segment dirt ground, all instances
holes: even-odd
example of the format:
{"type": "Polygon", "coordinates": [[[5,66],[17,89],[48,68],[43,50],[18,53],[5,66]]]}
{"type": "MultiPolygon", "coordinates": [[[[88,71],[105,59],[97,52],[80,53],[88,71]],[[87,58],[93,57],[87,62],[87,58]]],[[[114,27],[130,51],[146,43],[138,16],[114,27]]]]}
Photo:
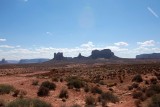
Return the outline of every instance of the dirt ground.
{"type": "MultiPolygon", "coordinates": [[[[44,81],[51,81],[51,76],[53,77],[60,76],[64,78],[69,75],[78,75],[81,77],[91,79],[89,78],[94,78],[98,75],[101,74],[100,76],[106,75],[109,77],[104,77],[103,81],[107,83],[111,82],[115,82],[118,85],[111,87],[113,91],[114,94],[117,95],[120,100],[119,102],[115,103],[108,103],[107,105],[110,107],[136,107],[134,101],[135,103],[135,99],[133,99],[132,95],[133,89],[132,91],[128,90],[128,86],[132,84],[132,81],[133,75],[137,73],[137,71],[132,73],[131,71],[135,70],[134,71],[138,69],[137,66],[139,65],[134,65],[133,69],[132,67],[127,65],[123,67],[120,65],[114,66],[116,65],[110,65],[112,66],[105,65],[87,67],[83,65],[83,70],[82,68],[80,69],[78,65],[78,68],[72,67],[67,68],[67,69],[63,68],[57,71],[57,69],[52,71],[53,70],[43,71],[36,71],[21,73],[17,73],[10,75],[6,75],[0,76],[0,84],[8,84],[14,86],[16,89],[25,91],[27,94],[23,97],[30,98],[38,98],[52,104],[53,107],[60,107],[66,105],[64,106],[69,107],[74,104],[78,104],[82,106],[83,107],[85,106],[85,100],[86,96],[91,95],[95,97],[99,96],[97,94],[93,95],[92,93],[87,93],[82,89],[79,90],[81,91],[77,91],[72,89],[68,89],[66,84],[68,83],[66,81],[62,82],[54,82],[56,85],[56,90],[54,91],[50,91],[49,95],[45,97],[39,97],[37,96],[37,92],[39,88],[41,83],[44,81]],[[130,72],[130,74],[125,74],[125,78],[123,78],[123,82],[120,82],[120,81],[116,75],[114,78],[114,73],[112,72],[108,74],[102,74],[104,73],[112,71],[119,72],[121,72],[121,70],[126,72],[124,73],[130,72]],[[69,97],[65,102],[61,100],[63,99],[58,98],[59,93],[62,88],[66,88],[67,89],[69,94],[69,97]],[[34,80],[38,80],[39,82],[37,86],[31,84],[34,80]],[[93,68],[95,69],[90,69],[93,68]]],[[[143,79],[148,79],[153,76],[153,74],[150,70],[155,71],[154,67],[160,69],[159,64],[157,64],[157,65],[153,67],[146,68],[145,69],[146,65],[140,65],[141,71],[145,71],[146,72],[141,72],[143,79]]],[[[5,101],[5,102],[9,102],[14,100],[17,98],[15,97],[14,97],[10,94],[2,94],[4,95],[0,95],[0,99],[6,100],[5,101]]],[[[104,91],[109,91],[110,87],[107,87],[107,85],[100,85],[99,83],[99,87],[104,91]]],[[[96,107],[101,107],[101,104],[97,103],[96,107]]],[[[94,84],[92,83],[87,83],[90,84],[94,84]]],[[[143,82],[142,85],[144,84],[143,82]]]]}

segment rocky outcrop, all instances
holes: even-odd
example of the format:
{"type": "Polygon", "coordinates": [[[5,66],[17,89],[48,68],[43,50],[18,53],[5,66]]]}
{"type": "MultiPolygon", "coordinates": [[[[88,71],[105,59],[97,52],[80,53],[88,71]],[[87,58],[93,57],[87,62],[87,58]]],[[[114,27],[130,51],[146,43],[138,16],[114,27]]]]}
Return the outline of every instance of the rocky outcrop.
{"type": "Polygon", "coordinates": [[[75,59],[79,60],[88,59],[88,57],[82,56],[80,52],[78,56],[73,59],[75,59]]]}
{"type": "Polygon", "coordinates": [[[58,53],[54,53],[54,60],[63,60],[64,58],[63,53],[59,52],[58,53]]]}
{"type": "Polygon", "coordinates": [[[0,62],[0,64],[7,64],[8,62],[3,58],[0,62]]]}
{"type": "Polygon", "coordinates": [[[141,54],[136,56],[136,59],[160,59],[160,53],[154,53],[150,54],[141,54]]]}
{"type": "Polygon", "coordinates": [[[114,58],[116,57],[113,52],[109,49],[105,49],[103,50],[99,51],[101,50],[93,50],[91,54],[90,58],[95,59],[99,58],[103,58],[107,59],[114,58]]]}
{"type": "Polygon", "coordinates": [[[90,56],[88,57],[82,56],[80,52],[79,55],[76,57],[72,58],[68,57],[64,57],[63,54],[64,53],[57,52],[59,53],[54,53],[54,57],[53,60],[83,60],[96,59],[101,58],[108,59],[113,58],[117,58],[119,57],[115,56],[113,52],[109,49],[106,49],[102,50],[93,50],[90,56]]]}

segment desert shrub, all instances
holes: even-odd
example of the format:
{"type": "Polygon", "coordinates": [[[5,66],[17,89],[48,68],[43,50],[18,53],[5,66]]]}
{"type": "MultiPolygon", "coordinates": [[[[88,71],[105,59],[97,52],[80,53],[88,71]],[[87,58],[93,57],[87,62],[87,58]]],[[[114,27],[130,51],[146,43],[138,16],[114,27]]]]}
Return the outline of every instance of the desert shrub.
{"type": "Polygon", "coordinates": [[[109,102],[115,103],[119,101],[118,97],[116,96],[111,92],[104,92],[106,93],[102,93],[98,98],[98,101],[102,103],[102,107],[106,107],[106,104],[109,102]]]}
{"type": "Polygon", "coordinates": [[[70,107],[82,107],[80,105],[76,104],[75,104],[70,107]]]}
{"type": "Polygon", "coordinates": [[[15,90],[15,88],[13,86],[5,84],[0,84],[0,94],[9,94],[10,92],[15,90]]]}
{"type": "Polygon", "coordinates": [[[39,81],[37,80],[33,80],[32,83],[32,85],[38,85],[39,81]]]}
{"type": "Polygon", "coordinates": [[[90,91],[90,89],[88,85],[85,85],[84,88],[84,90],[86,93],[90,91]]]}
{"type": "Polygon", "coordinates": [[[74,88],[79,89],[83,87],[84,87],[84,82],[76,77],[71,77],[67,79],[67,84],[68,88],[74,88]]]}
{"type": "Polygon", "coordinates": [[[60,82],[63,82],[64,81],[63,78],[60,78],[60,82]]]}
{"type": "Polygon", "coordinates": [[[68,92],[67,89],[63,88],[62,88],[61,92],[60,90],[59,98],[66,98],[67,100],[68,96],[68,92]]]}
{"type": "Polygon", "coordinates": [[[146,91],[146,95],[147,97],[151,97],[152,95],[160,93],[160,85],[158,84],[154,84],[150,86],[146,91]]]}
{"type": "Polygon", "coordinates": [[[149,89],[147,89],[145,93],[147,97],[151,97],[153,95],[157,93],[153,90],[149,89]]]}
{"type": "Polygon", "coordinates": [[[38,96],[47,96],[49,93],[49,89],[43,86],[40,86],[40,87],[37,93],[38,96]]]}
{"type": "Polygon", "coordinates": [[[12,95],[13,97],[17,97],[20,91],[21,90],[14,90],[12,95]]]}
{"type": "Polygon", "coordinates": [[[158,80],[160,80],[160,76],[156,76],[158,80]]]}
{"type": "Polygon", "coordinates": [[[99,81],[99,84],[102,85],[106,85],[104,81],[100,80],[102,81],[99,81]]]}
{"type": "Polygon", "coordinates": [[[96,94],[101,94],[103,91],[98,87],[96,86],[91,88],[91,93],[95,94],[98,93],[96,94]]]}
{"type": "Polygon", "coordinates": [[[135,75],[132,80],[132,82],[139,82],[137,83],[142,82],[143,82],[142,76],[139,74],[137,75],[135,75]]]}
{"type": "Polygon", "coordinates": [[[27,98],[29,99],[17,99],[11,102],[6,106],[9,107],[51,107],[51,104],[49,104],[41,100],[37,99],[31,99],[27,98]]]}
{"type": "Polygon", "coordinates": [[[18,96],[20,97],[18,98],[22,98],[28,93],[26,91],[22,90],[20,90],[18,96]]]}
{"type": "Polygon", "coordinates": [[[133,90],[133,87],[132,86],[128,86],[128,90],[133,90]]]}
{"type": "Polygon", "coordinates": [[[140,91],[136,91],[132,93],[132,97],[135,99],[140,99],[143,95],[144,94],[140,91]]]}
{"type": "Polygon", "coordinates": [[[41,88],[42,86],[48,88],[50,90],[55,90],[56,88],[56,84],[52,83],[48,81],[44,81],[43,83],[42,81],[41,88]]]}
{"type": "Polygon", "coordinates": [[[115,103],[119,101],[118,97],[116,96],[111,92],[104,92],[106,93],[102,93],[100,97],[101,97],[101,100],[106,100],[104,101],[115,103]]]}
{"type": "Polygon", "coordinates": [[[151,97],[151,100],[147,107],[160,107],[160,94],[156,95],[155,95],[151,97]]]}
{"type": "Polygon", "coordinates": [[[157,78],[151,78],[150,80],[151,84],[157,84],[158,80],[157,82],[157,78]]]}
{"type": "Polygon", "coordinates": [[[148,85],[149,85],[149,81],[147,80],[145,80],[145,84],[148,85]]]}
{"type": "Polygon", "coordinates": [[[112,87],[117,85],[117,83],[107,83],[108,88],[109,87],[112,87]]]}
{"type": "Polygon", "coordinates": [[[132,86],[134,88],[138,88],[140,86],[136,83],[133,83],[132,86]]]}
{"type": "Polygon", "coordinates": [[[87,107],[90,106],[94,106],[95,104],[95,98],[91,96],[86,96],[85,102],[87,107]]]}

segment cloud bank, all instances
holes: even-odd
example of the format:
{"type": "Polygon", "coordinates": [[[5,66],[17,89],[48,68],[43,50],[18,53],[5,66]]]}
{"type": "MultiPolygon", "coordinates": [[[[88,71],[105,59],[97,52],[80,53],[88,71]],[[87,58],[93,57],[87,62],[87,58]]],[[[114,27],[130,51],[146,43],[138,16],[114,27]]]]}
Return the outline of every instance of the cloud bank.
{"type": "MultiPolygon", "coordinates": [[[[84,43],[77,47],[69,48],[63,48],[45,47],[35,47],[28,49],[29,48],[24,48],[21,46],[20,46],[0,45],[0,54],[1,58],[12,59],[24,59],[29,58],[27,59],[36,58],[48,58],[52,59],[55,52],[63,52],[64,54],[64,56],[70,57],[74,57],[76,56],[80,53],[85,56],[87,56],[91,55],[91,51],[96,49],[100,50],[105,49],[110,49],[114,52],[116,56],[126,58],[133,58],[138,54],[147,53],[160,52],[160,49],[157,45],[159,44],[153,40],[146,40],[148,41],[137,42],[137,47],[133,48],[128,47],[129,44],[125,42],[121,42],[113,43],[113,45],[103,46],[99,47],[99,46],[94,44],[94,43],[90,41],[86,43],[84,43]]],[[[131,43],[130,45],[132,45],[131,43]]]]}

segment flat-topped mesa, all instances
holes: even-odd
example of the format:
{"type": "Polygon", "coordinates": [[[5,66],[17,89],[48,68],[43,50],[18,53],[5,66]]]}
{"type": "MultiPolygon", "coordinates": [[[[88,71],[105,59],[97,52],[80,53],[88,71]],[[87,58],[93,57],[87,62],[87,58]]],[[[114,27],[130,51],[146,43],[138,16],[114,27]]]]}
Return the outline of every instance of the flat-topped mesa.
{"type": "Polygon", "coordinates": [[[63,60],[64,58],[64,57],[62,52],[57,52],[59,53],[54,53],[54,60],[63,60]]]}
{"type": "Polygon", "coordinates": [[[136,56],[136,59],[160,59],[160,53],[154,53],[150,54],[141,54],[136,56]]]}
{"type": "Polygon", "coordinates": [[[90,57],[93,59],[103,58],[107,59],[114,58],[116,57],[113,52],[109,49],[105,49],[103,50],[99,51],[101,50],[93,50],[92,53],[90,57]]]}

